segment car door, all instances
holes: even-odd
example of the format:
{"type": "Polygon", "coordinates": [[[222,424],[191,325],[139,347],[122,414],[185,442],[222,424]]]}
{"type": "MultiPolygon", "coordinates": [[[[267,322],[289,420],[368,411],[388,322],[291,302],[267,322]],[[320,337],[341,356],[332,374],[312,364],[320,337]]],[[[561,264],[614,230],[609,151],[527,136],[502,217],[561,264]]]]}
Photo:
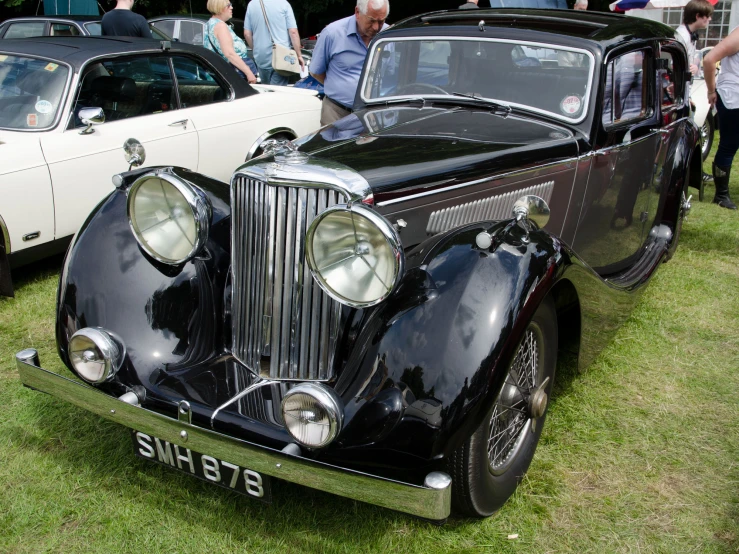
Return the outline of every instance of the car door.
{"type": "Polygon", "coordinates": [[[587,263],[603,273],[612,273],[622,270],[635,260],[645,237],[645,230],[649,217],[649,190],[653,180],[662,134],[657,112],[654,108],[653,48],[643,48],[610,56],[606,61],[605,79],[601,84],[602,118],[591,163],[590,175],[574,243],[575,249],[579,251],[587,263]]]}
{"type": "Polygon", "coordinates": [[[98,202],[113,189],[111,176],[129,169],[122,148],[126,139],[135,138],[143,144],[146,154],[146,165],[177,165],[197,171],[198,149],[197,133],[179,109],[169,59],[163,55],[139,55],[102,60],[89,65],[84,69],[66,131],[41,138],[42,147],[48,163],[54,189],[57,238],[73,234],[98,202]],[[90,133],[85,133],[85,126],[79,119],[79,110],[87,107],[98,107],[103,109],[107,121],[93,127],[90,133]]]}

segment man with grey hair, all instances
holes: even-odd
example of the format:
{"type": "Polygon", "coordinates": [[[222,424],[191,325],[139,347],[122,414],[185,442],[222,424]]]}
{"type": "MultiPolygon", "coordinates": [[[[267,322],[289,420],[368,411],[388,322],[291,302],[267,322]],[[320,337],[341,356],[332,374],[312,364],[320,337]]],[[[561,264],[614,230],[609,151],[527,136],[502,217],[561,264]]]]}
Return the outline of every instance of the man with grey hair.
{"type": "Polygon", "coordinates": [[[313,51],[310,68],[311,75],[324,85],[325,97],[322,104],[321,125],[326,125],[344,117],[351,113],[359,78],[368,50],[369,43],[379,32],[387,27],[385,20],[389,14],[389,0],[357,0],[354,14],[329,24],[321,33],[313,51]]]}
{"type": "Polygon", "coordinates": [[[578,10],[587,10],[588,6],[588,0],[576,0],[573,9],[578,10]]]}

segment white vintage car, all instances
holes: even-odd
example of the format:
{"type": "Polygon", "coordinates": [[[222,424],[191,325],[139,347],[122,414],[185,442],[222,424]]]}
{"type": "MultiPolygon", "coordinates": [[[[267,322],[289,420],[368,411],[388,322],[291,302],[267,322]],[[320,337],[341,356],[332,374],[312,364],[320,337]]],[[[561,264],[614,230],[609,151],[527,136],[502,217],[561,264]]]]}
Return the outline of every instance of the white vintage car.
{"type": "Polygon", "coordinates": [[[269,138],[295,138],[319,127],[320,103],[313,91],[280,87],[249,86],[224,59],[202,48],[184,44],[132,38],[44,37],[0,41],[0,293],[9,294],[9,269],[63,250],[93,208],[114,188],[110,176],[130,169],[122,148],[127,139],[135,139],[144,146],[147,164],[178,165],[228,182],[234,167],[254,156],[269,138]]]}

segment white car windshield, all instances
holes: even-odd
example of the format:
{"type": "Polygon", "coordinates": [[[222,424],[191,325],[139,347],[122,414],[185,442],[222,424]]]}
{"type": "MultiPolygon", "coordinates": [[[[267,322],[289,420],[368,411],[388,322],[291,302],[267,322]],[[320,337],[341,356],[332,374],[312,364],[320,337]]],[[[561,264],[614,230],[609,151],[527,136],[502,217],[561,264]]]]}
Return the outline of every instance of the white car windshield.
{"type": "Polygon", "coordinates": [[[4,54],[0,54],[0,128],[19,130],[38,130],[50,127],[55,120],[57,112],[62,102],[68,71],[67,67],[45,59],[37,59],[4,54]]]}
{"type": "Polygon", "coordinates": [[[593,57],[587,51],[552,45],[512,41],[445,38],[380,40],[373,49],[362,84],[362,98],[367,102],[418,97],[466,96],[512,106],[519,106],[572,122],[581,121],[585,117],[592,79],[593,57]]]}

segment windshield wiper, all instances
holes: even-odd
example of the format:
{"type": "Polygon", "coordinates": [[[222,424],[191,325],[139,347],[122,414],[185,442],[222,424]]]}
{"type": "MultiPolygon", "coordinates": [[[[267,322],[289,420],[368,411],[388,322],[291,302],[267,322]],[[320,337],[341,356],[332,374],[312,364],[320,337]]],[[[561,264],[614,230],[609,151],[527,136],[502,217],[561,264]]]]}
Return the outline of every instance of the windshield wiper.
{"type": "Polygon", "coordinates": [[[460,97],[469,99],[473,100],[477,103],[489,106],[493,106],[494,108],[499,109],[503,111],[506,116],[513,110],[510,105],[485,98],[474,93],[472,94],[457,92],[455,91],[450,93],[451,96],[460,97]]]}
{"type": "Polygon", "coordinates": [[[415,96],[411,97],[407,97],[387,100],[383,103],[387,106],[393,104],[406,103],[415,102],[419,102],[422,104],[422,108],[425,107],[426,99],[420,96],[415,96]]]}

